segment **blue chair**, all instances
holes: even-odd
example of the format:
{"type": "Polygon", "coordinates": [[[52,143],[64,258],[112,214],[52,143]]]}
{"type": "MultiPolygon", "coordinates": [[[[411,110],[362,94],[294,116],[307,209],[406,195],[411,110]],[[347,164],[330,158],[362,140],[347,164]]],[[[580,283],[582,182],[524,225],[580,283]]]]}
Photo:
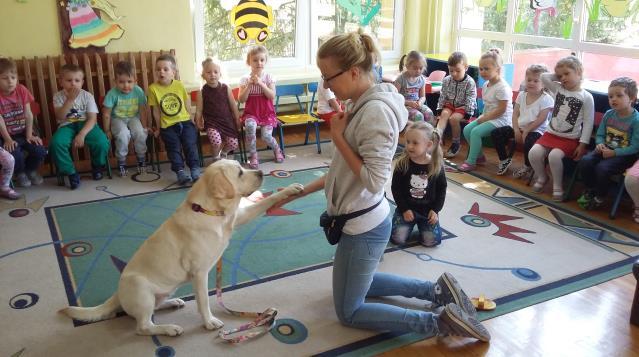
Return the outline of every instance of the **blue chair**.
{"type": "Polygon", "coordinates": [[[311,113],[315,100],[318,84],[316,82],[308,84],[308,90],[312,95],[311,101],[305,109],[301,101],[300,96],[305,94],[305,89],[303,84],[280,85],[276,86],[276,100],[275,105],[276,113],[279,112],[280,97],[291,96],[295,96],[299,109],[299,113],[283,115],[277,115],[279,122],[279,137],[280,145],[283,155],[285,151],[284,136],[284,127],[300,125],[306,124],[306,129],[304,145],[308,144],[309,135],[312,127],[315,129],[316,142],[318,153],[321,153],[320,136],[319,124],[323,122],[323,120],[311,113]]]}

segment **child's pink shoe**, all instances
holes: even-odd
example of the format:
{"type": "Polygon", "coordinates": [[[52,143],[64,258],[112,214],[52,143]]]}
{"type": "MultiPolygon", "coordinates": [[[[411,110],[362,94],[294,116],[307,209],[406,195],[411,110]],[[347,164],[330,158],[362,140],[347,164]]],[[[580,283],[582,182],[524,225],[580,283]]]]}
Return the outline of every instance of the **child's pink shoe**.
{"type": "Polygon", "coordinates": [[[480,155],[482,156],[477,157],[476,162],[476,164],[485,164],[487,160],[486,159],[485,155],[480,155]]]}
{"type": "Polygon", "coordinates": [[[277,148],[275,149],[274,150],[275,160],[277,163],[281,163],[284,161],[284,157],[280,149],[281,148],[277,148]]]}
{"type": "Polygon", "coordinates": [[[258,169],[259,165],[259,161],[258,158],[257,153],[254,153],[250,155],[249,160],[249,167],[252,169],[258,169]]]}
{"type": "Polygon", "coordinates": [[[4,188],[0,188],[0,197],[2,197],[6,198],[10,200],[17,200],[22,195],[9,187],[2,187],[4,188]]]}
{"type": "Polygon", "coordinates": [[[467,172],[472,171],[476,169],[476,165],[471,164],[466,162],[464,162],[458,169],[460,170],[458,171],[467,172]]]}

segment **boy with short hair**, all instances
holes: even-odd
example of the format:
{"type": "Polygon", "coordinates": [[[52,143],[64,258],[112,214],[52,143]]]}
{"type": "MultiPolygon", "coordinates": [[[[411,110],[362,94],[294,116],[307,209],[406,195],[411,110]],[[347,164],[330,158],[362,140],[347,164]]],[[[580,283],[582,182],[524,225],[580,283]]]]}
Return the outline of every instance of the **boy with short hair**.
{"type": "Polygon", "coordinates": [[[102,171],[105,165],[110,143],[104,132],[96,125],[98,109],[92,94],[82,89],[84,81],[84,74],[79,66],[72,64],[67,64],[61,67],[60,84],[63,89],[54,95],[53,100],[55,115],[58,124],[58,128],[52,137],[50,147],[55,165],[60,173],[68,176],[71,190],[76,189],[80,184],[80,178],[73,164],[73,160],[69,151],[72,144],[74,148],[82,148],[86,143],[91,154],[92,176],[93,180],[101,180],[103,176],[102,171]]]}
{"type": "Polygon", "coordinates": [[[122,61],[115,65],[116,86],[110,89],[104,100],[103,107],[103,127],[108,136],[113,136],[115,140],[116,155],[120,176],[127,176],[126,163],[129,141],[133,139],[137,160],[137,171],[142,174],[145,170],[145,155],[147,151],[146,143],[147,135],[146,127],[147,123],[146,98],[144,92],[136,83],[134,69],[130,62],[122,61]]]}
{"type": "Polygon", "coordinates": [[[47,151],[42,145],[42,141],[34,132],[34,120],[30,105],[34,98],[27,88],[17,82],[17,70],[15,62],[6,58],[0,58],[0,145],[13,155],[15,165],[14,170],[17,186],[24,187],[41,184],[43,180],[39,174],[38,169],[46,157],[47,151]],[[25,151],[28,155],[24,156],[25,151]]]}

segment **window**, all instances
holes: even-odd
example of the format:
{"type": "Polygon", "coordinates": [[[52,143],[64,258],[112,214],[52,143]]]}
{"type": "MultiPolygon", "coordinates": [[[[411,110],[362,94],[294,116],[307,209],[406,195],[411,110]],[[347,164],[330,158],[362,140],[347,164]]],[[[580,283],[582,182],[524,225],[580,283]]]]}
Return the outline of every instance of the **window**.
{"type": "MultiPolygon", "coordinates": [[[[269,51],[269,63],[270,71],[276,73],[291,73],[291,69],[301,71],[315,67],[315,54],[322,38],[335,34],[357,30],[360,20],[334,0],[264,0],[268,5],[272,6],[275,25],[271,27],[271,35],[265,44],[269,51]]],[[[233,78],[246,72],[245,56],[246,44],[241,44],[234,38],[233,29],[229,20],[229,14],[238,1],[226,0],[191,0],[194,19],[194,32],[197,62],[201,62],[207,56],[218,57],[224,64],[224,68],[233,78]]],[[[384,59],[399,59],[401,52],[403,6],[404,0],[381,0],[375,1],[361,0],[363,16],[374,6],[378,6],[378,11],[364,30],[377,38],[384,59]]]]}
{"type": "Polygon", "coordinates": [[[583,60],[586,78],[608,80],[621,76],[629,76],[639,81],[639,1],[567,0],[506,1],[500,0],[456,0],[458,18],[456,20],[456,48],[466,51],[469,58],[477,58],[486,50],[496,44],[504,50],[504,61],[514,63],[515,69],[513,85],[515,89],[523,79],[525,70],[531,63],[544,63],[552,70],[557,60],[574,52],[583,60]]]}

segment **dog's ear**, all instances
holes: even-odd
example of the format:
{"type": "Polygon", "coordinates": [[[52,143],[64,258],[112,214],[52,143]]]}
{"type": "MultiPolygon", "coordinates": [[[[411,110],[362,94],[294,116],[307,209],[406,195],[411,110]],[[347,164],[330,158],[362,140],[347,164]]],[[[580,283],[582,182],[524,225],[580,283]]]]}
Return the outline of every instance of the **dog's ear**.
{"type": "Polygon", "coordinates": [[[236,196],[235,188],[232,184],[220,170],[213,175],[208,183],[208,187],[212,194],[214,198],[226,199],[230,199],[236,196]]]}

